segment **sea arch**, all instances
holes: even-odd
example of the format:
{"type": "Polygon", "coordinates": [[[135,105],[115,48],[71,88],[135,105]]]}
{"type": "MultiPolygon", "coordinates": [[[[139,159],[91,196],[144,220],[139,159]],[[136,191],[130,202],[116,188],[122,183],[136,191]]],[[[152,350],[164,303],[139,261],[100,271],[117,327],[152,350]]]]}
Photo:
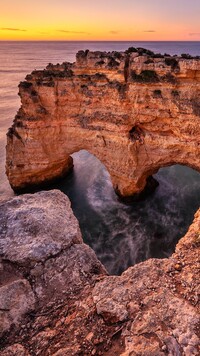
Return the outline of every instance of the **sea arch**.
{"type": "Polygon", "coordinates": [[[112,190],[110,177],[106,169],[96,157],[87,151],[80,151],[73,154],[74,164],[74,169],[72,174],[49,188],[58,188],[67,195],[71,201],[73,211],[79,222],[84,240],[95,252],[100,260],[106,267],[109,273],[114,274],[119,274],[129,267],[144,260],[151,258],[165,258],[169,256],[174,252],[177,242],[186,232],[193,219],[194,213],[199,208],[200,194],[200,177],[199,173],[185,166],[179,165],[162,168],[154,177],[159,183],[158,189],[152,194],[147,194],[152,191],[145,189],[145,193],[131,199],[124,200],[129,205],[123,204],[117,198],[112,190]]]}
{"type": "Polygon", "coordinates": [[[200,59],[185,59],[177,57],[153,56],[151,52],[131,51],[117,53],[79,51],[74,64],[50,65],[43,71],[35,71],[26,77],[26,81],[19,83],[19,93],[22,104],[8,133],[7,147],[6,170],[12,188],[16,191],[26,190],[36,185],[42,185],[63,176],[73,168],[71,154],[80,150],[84,149],[93,154],[104,164],[110,174],[114,189],[120,196],[127,197],[142,191],[145,187],[148,177],[155,173],[159,168],[177,163],[186,165],[200,171],[200,59]]]}

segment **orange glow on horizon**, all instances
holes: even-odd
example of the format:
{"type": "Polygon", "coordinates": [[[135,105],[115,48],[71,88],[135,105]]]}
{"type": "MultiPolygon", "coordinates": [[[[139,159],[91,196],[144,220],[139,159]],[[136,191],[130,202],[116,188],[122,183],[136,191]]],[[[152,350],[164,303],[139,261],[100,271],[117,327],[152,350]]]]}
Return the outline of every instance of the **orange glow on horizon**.
{"type": "Polygon", "coordinates": [[[171,31],[170,31],[163,28],[159,31],[153,32],[153,30],[142,31],[138,29],[122,30],[124,31],[102,29],[97,27],[89,28],[80,28],[79,26],[68,29],[63,30],[59,30],[59,25],[58,30],[50,27],[40,28],[30,28],[25,31],[19,30],[12,30],[13,27],[7,30],[0,30],[0,41],[32,41],[90,41],[171,41],[169,40],[179,41],[196,40],[190,37],[188,38],[187,34],[182,31],[176,31],[176,36],[173,28],[171,31]]]}
{"type": "Polygon", "coordinates": [[[64,41],[154,41],[160,41],[175,40],[179,41],[200,40],[200,31],[198,15],[200,9],[200,5],[198,1],[190,0],[196,4],[190,4],[185,0],[177,0],[176,5],[173,0],[168,0],[167,4],[156,0],[140,0],[140,2],[133,0],[124,0],[123,5],[121,0],[102,0],[98,3],[91,0],[73,0],[73,2],[66,0],[36,0],[32,1],[22,0],[1,0],[0,27],[0,41],[13,40],[64,41]]]}

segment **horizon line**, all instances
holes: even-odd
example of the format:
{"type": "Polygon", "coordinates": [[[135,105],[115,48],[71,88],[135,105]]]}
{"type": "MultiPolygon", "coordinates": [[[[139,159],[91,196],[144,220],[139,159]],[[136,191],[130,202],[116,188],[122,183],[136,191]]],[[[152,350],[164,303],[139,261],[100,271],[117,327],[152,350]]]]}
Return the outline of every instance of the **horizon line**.
{"type": "Polygon", "coordinates": [[[200,42],[200,38],[199,40],[30,40],[14,40],[0,39],[0,42],[200,42]]]}

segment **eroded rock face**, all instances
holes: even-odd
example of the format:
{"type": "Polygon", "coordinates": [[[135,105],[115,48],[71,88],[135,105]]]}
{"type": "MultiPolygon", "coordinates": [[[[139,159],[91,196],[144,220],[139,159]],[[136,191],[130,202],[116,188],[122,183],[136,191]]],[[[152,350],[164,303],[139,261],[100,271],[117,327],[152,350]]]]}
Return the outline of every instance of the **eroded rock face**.
{"type": "Polygon", "coordinates": [[[97,259],[93,250],[83,243],[79,226],[77,221],[72,212],[69,199],[65,195],[60,192],[55,190],[50,192],[42,192],[32,195],[27,195],[16,197],[5,203],[0,204],[0,265],[1,269],[0,280],[0,334],[1,336],[13,326],[17,330],[20,323],[26,315],[35,314],[38,308],[64,299],[66,303],[68,297],[71,293],[78,294],[81,289],[91,282],[90,277],[92,278],[95,274],[106,273],[104,268],[97,259]]]}
{"type": "Polygon", "coordinates": [[[0,255],[1,259],[0,290],[0,331],[1,335],[0,352],[2,356],[14,355],[19,356],[40,355],[69,356],[91,355],[152,356],[158,355],[181,356],[199,355],[200,338],[199,289],[200,256],[199,252],[200,242],[200,210],[196,213],[194,221],[185,237],[180,240],[172,257],[164,260],[152,259],[131,267],[120,276],[107,276],[105,270],[89,247],[83,244],[78,224],[71,211],[68,198],[58,191],[52,191],[17,197],[0,205],[0,255]],[[38,237],[40,240],[43,253],[38,253],[38,237]],[[18,236],[22,251],[18,250],[18,236]],[[16,248],[19,254],[17,259],[16,248]]]}
{"type": "Polygon", "coordinates": [[[8,134],[6,169],[9,181],[15,191],[50,181],[62,176],[71,169],[73,164],[70,155],[84,148],[99,158],[109,171],[115,189],[121,196],[129,196],[144,189],[147,177],[153,174],[161,167],[177,163],[187,165],[200,171],[200,59],[185,59],[177,57],[154,56],[151,52],[139,50],[135,52],[114,52],[110,53],[100,52],[78,51],[75,64],[50,65],[43,71],[35,71],[28,75],[25,82],[20,83],[19,89],[22,105],[8,134]]]}

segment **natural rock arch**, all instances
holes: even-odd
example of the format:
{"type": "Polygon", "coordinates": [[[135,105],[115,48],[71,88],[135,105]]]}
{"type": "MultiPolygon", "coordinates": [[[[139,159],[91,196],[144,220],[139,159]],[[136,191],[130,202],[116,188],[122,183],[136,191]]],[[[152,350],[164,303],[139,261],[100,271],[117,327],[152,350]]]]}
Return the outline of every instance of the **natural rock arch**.
{"type": "Polygon", "coordinates": [[[69,155],[84,148],[95,155],[105,166],[110,174],[114,188],[121,196],[129,196],[144,189],[147,177],[155,172],[161,167],[177,163],[187,165],[200,171],[200,60],[196,58],[185,58],[156,55],[149,51],[131,49],[125,52],[100,52],[78,51],[75,64],[65,63],[58,65],[48,65],[44,71],[34,71],[19,86],[19,94],[21,98],[22,104],[11,128],[8,133],[6,171],[12,188],[17,191],[57,179],[67,173],[72,167],[72,160],[69,155]]]}
{"type": "Polygon", "coordinates": [[[130,203],[128,207],[120,202],[113,192],[109,175],[104,165],[93,155],[86,151],[80,151],[73,155],[74,163],[74,173],[70,175],[51,187],[59,189],[68,196],[72,204],[73,211],[79,222],[83,236],[84,241],[94,250],[100,260],[110,274],[120,274],[129,267],[150,258],[167,258],[174,252],[177,242],[186,232],[193,219],[195,211],[199,208],[200,194],[200,174],[186,166],[178,165],[163,168],[153,177],[159,182],[160,186],[153,194],[148,194],[150,189],[145,189],[145,193],[130,199],[125,199],[125,203],[130,203]]]}

